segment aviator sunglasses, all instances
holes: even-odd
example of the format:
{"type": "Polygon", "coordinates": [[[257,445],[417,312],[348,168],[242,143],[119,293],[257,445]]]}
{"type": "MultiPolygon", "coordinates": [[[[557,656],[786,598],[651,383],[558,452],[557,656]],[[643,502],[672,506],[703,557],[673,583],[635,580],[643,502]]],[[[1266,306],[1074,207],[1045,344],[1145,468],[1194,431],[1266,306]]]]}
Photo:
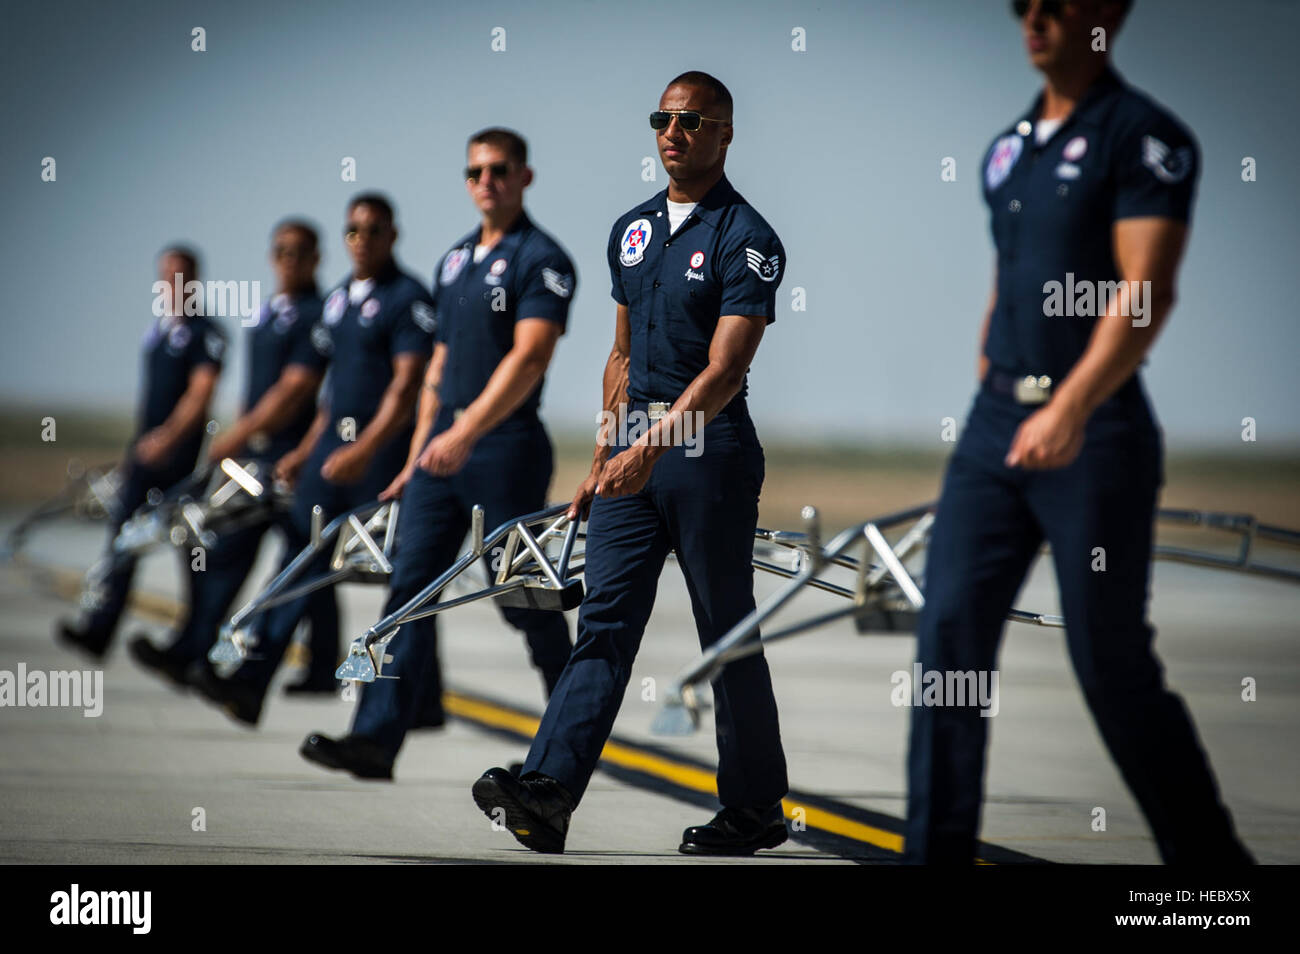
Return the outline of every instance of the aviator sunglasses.
{"type": "Polygon", "coordinates": [[[673,116],[677,117],[680,127],[685,131],[691,132],[699,130],[703,122],[707,122],[727,124],[729,120],[715,119],[702,116],[700,112],[695,110],[656,110],[649,114],[650,127],[655,130],[661,130],[668,127],[673,116]]]}

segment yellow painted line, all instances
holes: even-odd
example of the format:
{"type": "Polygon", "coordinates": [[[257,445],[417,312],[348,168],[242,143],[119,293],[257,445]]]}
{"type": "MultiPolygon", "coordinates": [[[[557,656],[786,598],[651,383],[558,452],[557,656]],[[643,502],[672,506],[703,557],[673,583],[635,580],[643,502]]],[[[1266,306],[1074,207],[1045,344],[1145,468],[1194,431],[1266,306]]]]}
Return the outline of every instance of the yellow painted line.
{"type": "MultiPolygon", "coordinates": [[[[717,797],[716,780],[714,773],[695,766],[676,762],[659,755],[615,742],[607,742],[601,754],[601,759],[618,766],[643,772],[695,791],[717,797]]],[[[812,827],[898,853],[902,851],[904,839],[901,835],[843,817],[823,809],[801,805],[789,799],[782,802],[785,818],[799,820],[812,827]]],[[[532,738],[536,733],[541,720],[522,713],[446,690],[444,694],[444,707],[454,715],[497,728],[509,729],[532,738]]]]}
{"type": "MultiPolygon", "coordinates": [[[[614,742],[606,742],[600,759],[625,768],[640,771],[689,789],[717,797],[715,773],[688,764],[679,763],[650,752],[614,742]]],[[[897,853],[902,853],[904,842],[902,835],[859,822],[820,808],[800,805],[785,798],[782,803],[784,816],[791,821],[800,820],[812,827],[897,853]]],[[[536,717],[455,692],[444,691],[444,706],[450,713],[480,724],[513,731],[530,738],[535,736],[541,721],[536,717]]],[[[168,623],[179,616],[180,606],[167,598],[151,594],[132,594],[132,608],[168,623]]],[[[69,571],[52,568],[50,572],[61,595],[74,599],[80,589],[81,577],[69,571]]],[[[976,864],[988,864],[978,858],[976,864]]]]}

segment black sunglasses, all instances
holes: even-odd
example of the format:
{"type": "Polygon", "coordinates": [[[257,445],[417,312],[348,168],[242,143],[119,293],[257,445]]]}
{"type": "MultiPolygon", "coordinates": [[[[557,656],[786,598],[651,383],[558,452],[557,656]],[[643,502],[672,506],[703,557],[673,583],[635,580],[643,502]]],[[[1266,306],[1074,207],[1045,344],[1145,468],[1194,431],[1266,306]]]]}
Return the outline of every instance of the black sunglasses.
{"type": "Polygon", "coordinates": [[[511,168],[511,163],[507,162],[501,162],[480,166],[467,166],[464,171],[465,178],[472,182],[478,182],[482,175],[485,169],[491,172],[493,178],[501,178],[507,175],[511,168]]]}
{"type": "Polygon", "coordinates": [[[349,223],[345,228],[344,234],[346,239],[350,241],[354,241],[363,235],[368,237],[375,238],[385,234],[387,228],[377,225],[363,226],[353,223],[349,223]]]}
{"type": "MultiPolygon", "coordinates": [[[[1060,19],[1064,8],[1072,0],[1039,0],[1038,5],[1043,16],[1054,19],[1060,19]]],[[[1016,19],[1023,20],[1031,8],[1031,0],[1012,0],[1011,7],[1016,19]]]]}
{"type": "Polygon", "coordinates": [[[716,119],[705,117],[697,110],[657,110],[650,113],[649,118],[651,128],[655,130],[661,130],[666,128],[671,124],[672,117],[676,116],[679,124],[683,130],[691,132],[699,130],[703,122],[709,122],[727,124],[729,120],[716,119]]]}
{"type": "Polygon", "coordinates": [[[311,251],[307,246],[283,245],[274,245],[272,249],[273,256],[278,259],[285,259],[290,258],[304,260],[310,256],[311,251]]]}

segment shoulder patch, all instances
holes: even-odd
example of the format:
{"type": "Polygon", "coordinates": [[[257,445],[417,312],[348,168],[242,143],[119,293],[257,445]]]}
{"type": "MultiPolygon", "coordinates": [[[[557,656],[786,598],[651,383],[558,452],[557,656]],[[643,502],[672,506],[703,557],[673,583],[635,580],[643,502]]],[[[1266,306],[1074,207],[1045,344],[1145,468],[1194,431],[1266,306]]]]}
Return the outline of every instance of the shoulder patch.
{"type": "Polygon", "coordinates": [[[411,316],[414,323],[422,330],[431,334],[435,331],[436,324],[434,310],[428,303],[417,299],[411,306],[411,316]]]}
{"type": "Polygon", "coordinates": [[[572,292],[573,275],[569,274],[563,274],[553,269],[547,267],[542,269],[542,279],[546,288],[561,298],[568,298],[572,292]]]}
{"type": "Polygon", "coordinates": [[[747,267],[756,273],[762,281],[769,282],[775,281],[779,274],[780,266],[779,255],[776,254],[766,257],[760,252],[752,248],[746,247],[746,261],[747,267]]]}
{"type": "Polygon", "coordinates": [[[1193,163],[1193,151],[1188,145],[1172,149],[1155,136],[1147,135],[1142,138],[1142,161],[1159,180],[1167,184],[1175,184],[1182,181],[1190,173],[1193,163]]]}

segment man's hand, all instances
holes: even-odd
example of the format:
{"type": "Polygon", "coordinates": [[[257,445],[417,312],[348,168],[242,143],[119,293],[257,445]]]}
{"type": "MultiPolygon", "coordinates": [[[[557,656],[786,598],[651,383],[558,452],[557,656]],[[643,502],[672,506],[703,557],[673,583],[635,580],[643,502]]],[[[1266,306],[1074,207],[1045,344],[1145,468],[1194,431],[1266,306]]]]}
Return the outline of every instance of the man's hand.
{"type": "Polygon", "coordinates": [[[273,473],[273,477],[291,487],[296,484],[302,467],[306,460],[308,455],[296,449],[287,453],[276,462],[273,473]]]}
{"type": "Polygon", "coordinates": [[[1006,466],[1035,470],[1053,469],[1068,466],[1080,454],[1084,441],[1086,419],[1066,409],[1057,402],[1051,402],[1026,418],[1018,428],[1005,461],[1006,466]]]}
{"type": "Polygon", "coordinates": [[[595,494],[599,479],[599,474],[592,473],[580,484],[573,497],[567,516],[570,521],[578,521],[586,517],[595,494]]]}
{"type": "Polygon", "coordinates": [[[602,470],[598,482],[598,492],[604,497],[615,497],[633,494],[643,489],[651,475],[655,459],[650,453],[648,447],[641,445],[634,445],[609,459],[602,470]]]}
{"type": "Polygon", "coordinates": [[[418,466],[436,476],[450,476],[460,471],[468,460],[475,444],[458,425],[453,425],[432,439],[418,459],[418,466]]]}
{"type": "Polygon", "coordinates": [[[355,484],[362,479],[369,465],[371,457],[360,445],[354,442],[345,444],[331,452],[326,458],[321,468],[321,476],[332,483],[346,485],[355,484]]]}
{"type": "Polygon", "coordinates": [[[171,441],[163,427],[156,427],[147,432],[139,438],[134,447],[136,459],[146,467],[155,468],[159,467],[165,463],[172,450],[171,441]]]}
{"type": "Polygon", "coordinates": [[[399,473],[390,484],[379,495],[378,500],[383,501],[400,498],[405,487],[410,480],[414,472],[414,467],[409,463],[399,473]]]}
{"type": "Polygon", "coordinates": [[[238,456],[240,451],[244,448],[246,442],[240,434],[232,430],[213,440],[209,446],[208,457],[210,462],[217,463],[226,458],[233,458],[238,456]]]}

